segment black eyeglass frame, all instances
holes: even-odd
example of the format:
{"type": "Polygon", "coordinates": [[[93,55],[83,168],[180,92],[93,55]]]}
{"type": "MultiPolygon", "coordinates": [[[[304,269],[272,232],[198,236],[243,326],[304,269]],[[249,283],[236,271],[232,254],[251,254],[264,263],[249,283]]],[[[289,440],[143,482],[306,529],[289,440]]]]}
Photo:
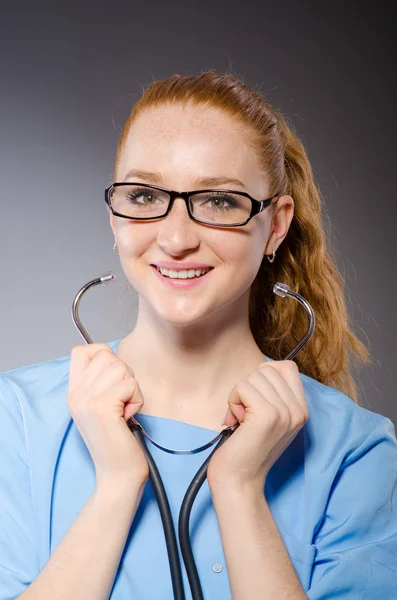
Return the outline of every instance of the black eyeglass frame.
{"type": "Polygon", "coordinates": [[[189,216],[193,221],[211,226],[222,227],[233,227],[244,226],[250,221],[252,217],[261,212],[271,204],[274,199],[280,197],[281,191],[266,200],[258,200],[252,197],[248,193],[225,189],[205,189],[186,192],[180,192],[140,182],[122,182],[114,183],[105,190],[105,201],[114,215],[136,221],[155,220],[166,217],[172,208],[175,198],[179,197],[185,200],[186,205],[189,216]],[[229,224],[209,223],[195,218],[190,209],[189,202],[190,196],[196,194],[205,192],[223,192],[235,194],[250,198],[252,205],[251,212],[246,221],[238,224],[229,224]],[[121,186],[127,186],[129,185],[137,185],[165,192],[169,194],[170,198],[168,206],[164,214],[154,217],[132,217],[121,214],[114,210],[111,204],[111,190],[116,187],[121,186]]]}

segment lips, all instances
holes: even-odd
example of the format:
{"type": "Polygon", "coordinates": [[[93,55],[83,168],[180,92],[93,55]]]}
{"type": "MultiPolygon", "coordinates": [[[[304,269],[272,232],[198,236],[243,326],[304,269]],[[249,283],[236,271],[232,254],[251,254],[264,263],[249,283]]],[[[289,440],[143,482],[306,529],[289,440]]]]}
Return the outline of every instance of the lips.
{"type": "Polygon", "coordinates": [[[203,280],[206,279],[206,282],[211,276],[212,272],[215,268],[212,268],[203,275],[198,277],[188,278],[173,278],[162,275],[155,265],[151,265],[155,271],[155,277],[158,277],[162,283],[164,285],[168,288],[171,288],[175,290],[179,289],[181,290],[193,288],[200,285],[203,280]]]}
{"type": "MultiPolygon", "coordinates": [[[[178,278],[172,278],[162,273],[161,274],[160,267],[159,267],[155,265],[151,265],[161,276],[174,281],[184,281],[196,279],[203,277],[211,270],[214,268],[212,267],[206,267],[207,271],[204,273],[198,276],[195,275],[194,277],[181,278],[177,277],[178,278]]],[[[182,269],[188,271],[192,269],[182,269]]],[[[196,270],[200,270],[198,269],[193,269],[196,270]]]]}
{"type": "Polygon", "coordinates": [[[151,263],[151,266],[158,268],[166,268],[169,270],[174,270],[178,271],[185,270],[189,271],[190,270],[196,270],[213,269],[214,267],[209,265],[199,264],[197,264],[193,266],[188,264],[187,262],[185,266],[183,263],[179,263],[167,266],[167,263],[151,263]]]}

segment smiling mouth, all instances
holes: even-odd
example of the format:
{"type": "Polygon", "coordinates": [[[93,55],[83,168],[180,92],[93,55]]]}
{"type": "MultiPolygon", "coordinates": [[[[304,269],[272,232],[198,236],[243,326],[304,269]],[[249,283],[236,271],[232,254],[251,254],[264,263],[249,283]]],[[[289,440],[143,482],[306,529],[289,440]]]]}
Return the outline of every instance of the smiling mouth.
{"type": "MultiPolygon", "coordinates": [[[[211,267],[207,268],[206,272],[199,275],[196,275],[196,274],[192,277],[170,277],[170,276],[163,273],[161,273],[161,271],[159,267],[155,265],[150,265],[157,270],[160,275],[171,280],[176,281],[186,281],[193,280],[204,277],[209,271],[213,270],[214,267],[211,267]]],[[[192,270],[190,269],[186,269],[186,271],[192,270]]]]}

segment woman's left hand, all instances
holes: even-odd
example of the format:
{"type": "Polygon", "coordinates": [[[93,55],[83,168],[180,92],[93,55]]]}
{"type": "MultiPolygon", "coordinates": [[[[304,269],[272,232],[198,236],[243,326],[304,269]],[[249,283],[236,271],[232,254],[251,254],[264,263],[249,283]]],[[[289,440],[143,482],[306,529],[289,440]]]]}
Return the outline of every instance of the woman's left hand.
{"type": "Polygon", "coordinates": [[[227,440],[215,452],[208,465],[207,478],[209,486],[231,484],[238,487],[257,486],[263,490],[268,472],[274,463],[293,440],[309,418],[308,409],[299,370],[295,362],[288,360],[263,362],[243,380],[238,382],[231,391],[228,401],[229,406],[224,424],[228,427],[240,422],[240,424],[227,440]]]}

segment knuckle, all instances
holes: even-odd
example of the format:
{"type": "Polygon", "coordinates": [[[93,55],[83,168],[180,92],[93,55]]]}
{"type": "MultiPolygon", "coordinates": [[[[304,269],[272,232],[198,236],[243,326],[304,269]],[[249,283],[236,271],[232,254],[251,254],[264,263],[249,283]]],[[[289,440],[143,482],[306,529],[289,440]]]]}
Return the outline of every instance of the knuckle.
{"type": "Polygon", "coordinates": [[[118,369],[120,369],[124,367],[125,366],[123,362],[118,359],[113,361],[112,361],[110,365],[109,364],[109,368],[118,369]]]}
{"type": "Polygon", "coordinates": [[[302,411],[302,422],[305,423],[308,421],[309,417],[309,413],[308,408],[303,408],[302,411]]]}
{"type": "Polygon", "coordinates": [[[130,387],[130,389],[134,391],[139,389],[139,384],[137,380],[133,377],[131,377],[127,380],[126,380],[128,384],[130,387]]]}
{"type": "Polygon", "coordinates": [[[71,351],[71,356],[72,358],[79,355],[82,351],[83,345],[77,345],[73,347],[71,351]]]}
{"type": "Polygon", "coordinates": [[[297,363],[293,360],[284,360],[286,361],[282,361],[286,364],[286,368],[290,369],[291,371],[295,371],[295,372],[299,371],[299,369],[297,363]]]}
{"type": "Polygon", "coordinates": [[[294,427],[300,427],[307,422],[308,418],[308,411],[303,409],[304,408],[301,408],[296,411],[293,419],[293,423],[294,427]]]}
{"type": "Polygon", "coordinates": [[[128,371],[132,376],[134,379],[135,377],[135,373],[133,369],[128,365],[125,363],[123,363],[128,371]]]}
{"type": "Polygon", "coordinates": [[[262,382],[262,374],[257,370],[252,372],[246,377],[246,381],[256,381],[261,380],[262,382]]]}
{"type": "Polygon", "coordinates": [[[248,378],[245,380],[238,381],[235,387],[235,389],[238,393],[246,391],[249,386],[248,378]]]}
{"type": "Polygon", "coordinates": [[[121,373],[130,377],[131,376],[131,372],[128,366],[122,361],[118,359],[112,363],[111,363],[110,367],[121,373]]]}

